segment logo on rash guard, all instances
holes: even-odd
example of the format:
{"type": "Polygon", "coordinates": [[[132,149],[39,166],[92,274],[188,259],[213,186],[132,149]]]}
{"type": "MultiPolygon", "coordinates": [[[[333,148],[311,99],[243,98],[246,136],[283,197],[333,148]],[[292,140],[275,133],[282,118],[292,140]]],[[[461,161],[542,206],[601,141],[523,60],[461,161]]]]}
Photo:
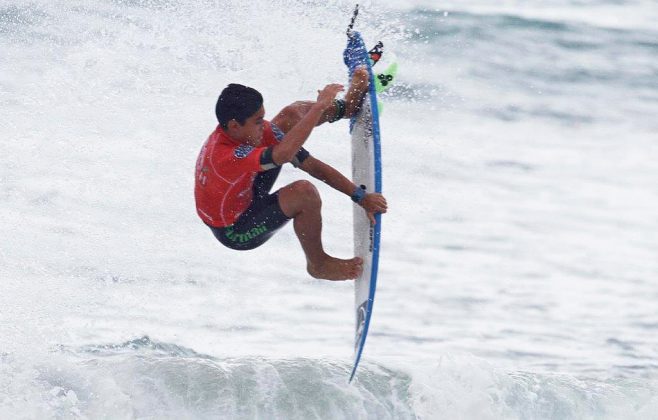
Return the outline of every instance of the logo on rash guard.
{"type": "Polygon", "coordinates": [[[235,157],[240,158],[244,158],[250,154],[254,149],[254,147],[249,145],[244,144],[237,147],[234,152],[235,157]]]}

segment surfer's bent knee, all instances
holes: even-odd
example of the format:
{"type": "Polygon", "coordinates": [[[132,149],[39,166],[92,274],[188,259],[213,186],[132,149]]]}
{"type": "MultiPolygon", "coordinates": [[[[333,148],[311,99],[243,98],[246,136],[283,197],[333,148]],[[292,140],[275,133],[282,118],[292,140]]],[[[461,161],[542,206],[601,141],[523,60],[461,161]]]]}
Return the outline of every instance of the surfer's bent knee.
{"type": "Polygon", "coordinates": [[[300,180],[293,182],[290,186],[294,191],[295,194],[304,198],[305,203],[316,205],[321,202],[321,200],[319,192],[313,183],[309,181],[305,180],[300,180]]]}

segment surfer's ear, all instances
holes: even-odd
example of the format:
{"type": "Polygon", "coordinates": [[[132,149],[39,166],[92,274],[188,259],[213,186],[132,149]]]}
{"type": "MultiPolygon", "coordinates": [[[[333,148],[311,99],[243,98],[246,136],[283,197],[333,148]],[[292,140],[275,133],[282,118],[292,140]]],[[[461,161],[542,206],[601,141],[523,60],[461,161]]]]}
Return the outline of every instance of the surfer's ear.
{"type": "Polygon", "coordinates": [[[239,129],[243,126],[236,119],[232,119],[227,122],[227,129],[230,130],[234,130],[239,129]]]}

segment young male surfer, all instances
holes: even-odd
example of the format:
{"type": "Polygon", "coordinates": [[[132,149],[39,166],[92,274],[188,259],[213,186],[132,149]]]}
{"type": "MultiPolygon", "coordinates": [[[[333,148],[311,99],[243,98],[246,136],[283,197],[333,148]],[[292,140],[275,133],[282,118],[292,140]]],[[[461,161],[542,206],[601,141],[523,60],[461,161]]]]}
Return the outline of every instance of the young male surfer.
{"type": "Polygon", "coordinates": [[[283,164],[290,163],[348,196],[362,207],[374,224],[374,213],[384,213],[388,210],[385,198],[379,193],[367,193],[329,165],[312,156],[302,147],[316,125],[354,116],[357,112],[368,86],[368,70],[358,67],[353,74],[351,85],[344,100],[335,99],[338,93],[345,89],[339,84],[331,84],[319,91],[316,101],[300,101],[287,106],[270,121],[264,120],[265,112],[262,95],[254,89],[237,84],[230,84],[221,92],[216,105],[216,114],[219,124],[203,146],[196,164],[195,198],[198,215],[222,244],[234,250],[251,250],[261,245],[292,218],[295,232],[306,255],[308,273],[315,278],[334,280],[354,279],[361,274],[363,262],[361,258],[341,259],[330,256],[324,251],[321,239],[321,199],[315,186],[308,181],[298,180],[274,192],[270,192],[283,164]]]}

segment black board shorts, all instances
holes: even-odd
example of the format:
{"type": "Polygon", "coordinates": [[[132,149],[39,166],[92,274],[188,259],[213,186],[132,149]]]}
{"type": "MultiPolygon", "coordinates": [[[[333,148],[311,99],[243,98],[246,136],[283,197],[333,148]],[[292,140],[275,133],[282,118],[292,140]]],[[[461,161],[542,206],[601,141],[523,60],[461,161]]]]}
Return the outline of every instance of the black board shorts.
{"type": "Polygon", "coordinates": [[[290,220],[283,212],[278,201],[278,190],[270,195],[269,191],[275,182],[281,167],[259,173],[254,182],[254,199],[250,207],[242,213],[234,224],[226,227],[217,227],[209,226],[216,238],[226,247],[236,250],[251,250],[261,245],[271,238],[274,234],[290,220]]]}

